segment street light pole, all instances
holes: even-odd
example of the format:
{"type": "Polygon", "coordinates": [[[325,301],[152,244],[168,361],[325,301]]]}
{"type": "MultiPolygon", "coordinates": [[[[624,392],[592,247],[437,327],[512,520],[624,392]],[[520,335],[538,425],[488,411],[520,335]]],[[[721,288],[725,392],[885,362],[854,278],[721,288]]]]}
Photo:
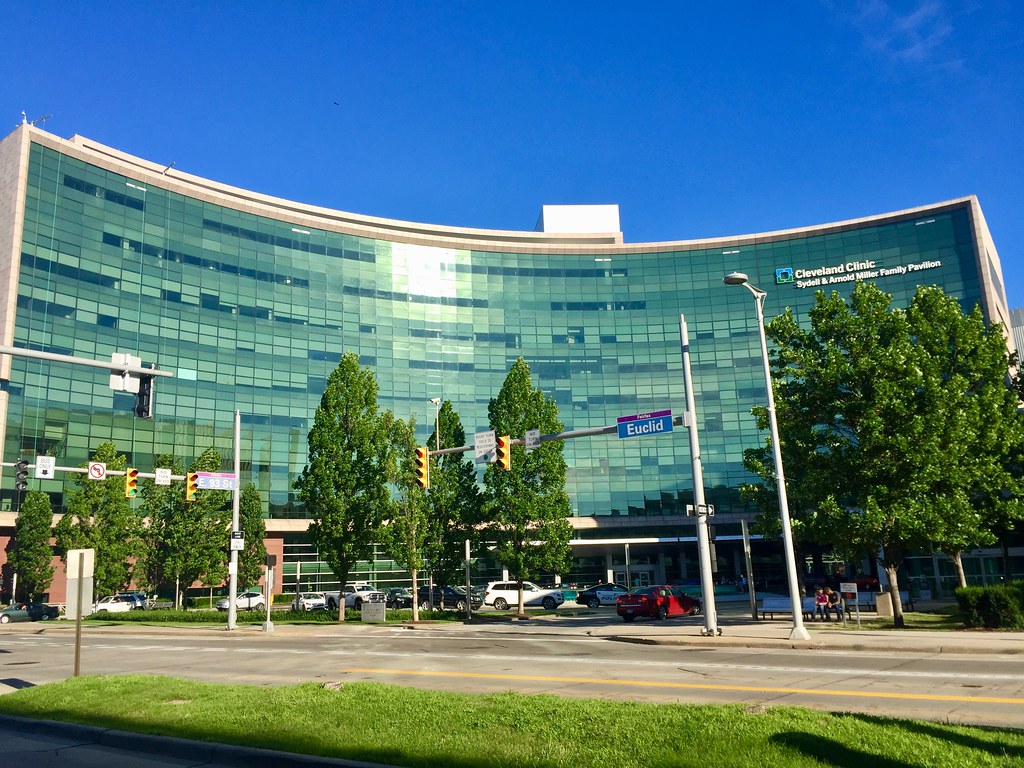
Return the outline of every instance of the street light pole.
{"type": "Polygon", "coordinates": [[[803,623],[802,601],[798,584],[795,555],[781,451],[781,443],[779,435],[765,330],[763,304],[768,293],[751,285],[748,276],[743,273],[735,272],[726,276],[723,281],[728,285],[742,285],[750,291],[755,299],[756,310],[768,402],[769,421],[775,467],[777,489],[781,520],[793,619],[793,626],[790,636],[790,640],[809,640],[810,636],[803,623]]]}
{"type": "Polygon", "coordinates": [[[430,399],[429,402],[435,405],[435,450],[440,451],[439,411],[441,399],[436,397],[430,399]]]}
{"type": "Polygon", "coordinates": [[[694,491],[694,511],[696,515],[696,524],[705,627],[701,634],[707,636],[722,635],[722,630],[718,627],[714,588],[712,575],[707,517],[709,509],[705,501],[704,484],[698,434],[694,389],[691,372],[688,330],[684,315],[680,314],[680,338],[683,366],[684,382],[686,393],[686,411],[694,491]]]}

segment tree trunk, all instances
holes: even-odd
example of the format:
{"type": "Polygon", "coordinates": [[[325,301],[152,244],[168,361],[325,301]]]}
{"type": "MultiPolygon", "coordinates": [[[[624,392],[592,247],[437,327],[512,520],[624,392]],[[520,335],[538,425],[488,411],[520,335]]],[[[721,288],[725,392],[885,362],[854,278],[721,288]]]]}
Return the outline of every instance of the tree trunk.
{"type": "Polygon", "coordinates": [[[413,595],[412,602],[413,622],[419,622],[418,577],[418,569],[412,567],[411,572],[412,594],[413,595]]]}
{"type": "Polygon", "coordinates": [[[176,610],[180,610],[182,606],[181,607],[180,594],[180,579],[177,575],[175,578],[175,593],[174,604],[176,610]]]}
{"type": "Polygon", "coordinates": [[[517,617],[525,617],[525,609],[523,595],[524,597],[524,590],[523,583],[521,580],[518,584],[518,608],[517,617]]]}
{"type": "Polygon", "coordinates": [[[894,627],[901,629],[905,627],[905,622],[899,593],[898,578],[898,563],[893,563],[885,562],[884,567],[888,578],[889,584],[888,590],[892,601],[894,623],[894,627]]]}
{"type": "Polygon", "coordinates": [[[962,561],[962,553],[958,552],[953,553],[947,553],[947,557],[953,562],[957,574],[958,582],[958,586],[964,589],[967,585],[965,574],[962,561]]]}

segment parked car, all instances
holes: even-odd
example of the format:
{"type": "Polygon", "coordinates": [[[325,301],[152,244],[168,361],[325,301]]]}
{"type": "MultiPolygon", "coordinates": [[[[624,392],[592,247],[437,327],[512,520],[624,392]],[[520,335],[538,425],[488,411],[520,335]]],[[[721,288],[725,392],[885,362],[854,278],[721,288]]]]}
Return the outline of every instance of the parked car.
{"type": "Polygon", "coordinates": [[[118,613],[131,611],[135,605],[135,600],[122,595],[117,594],[104,597],[96,603],[93,610],[97,613],[118,613]]]}
{"type": "Polygon", "coordinates": [[[16,603],[0,611],[0,624],[21,621],[44,621],[57,618],[59,614],[59,607],[42,603],[16,603]]]}
{"type": "MultiPolygon", "coordinates": [[[[261,591],[251,590],[236,595],[236,610],[252,610],[265,609],[266,605],[266,601],[261,591]]],[[[220,611],[227,611],[229,608],[229,598],[224,598],[217,601],[215,605],[216,609],[220,611]]]]}
{"type": "MultiPolygon", "coordinates": [[[[492,606],[498,610],[506,610],[513,605],[518,605],[519,598],[517,582],[489,582],[485,591],[484,603],[492,606]]],[[[555,589],[544,589],[529,581],[523,581],[523,600],[524,606],[542,606],[547,610],[554,610],[565,601],[562,591],[555,589]]]]}
{"type": "Polygon", "coordinates": [[[385,600],[387,609],[393,610],[402,609],[408,609],[412,608],[413,602],[413,595],[411,589],[406,587],[395,587],[384,590],[385,594],[385,600]]]}
{"type": "Polygon", "coordinates": [[[629,591],[626,587],[620,584],[612,583],[602,583],[578,592],[575,599],[577,603],[593,609],[603,605],[615,605],[617,597],[624,595],[629,591]]]}
{"type": "Polygon", "coordinates": [[[337,610],[340,602],[344,601],[345,608],[361,609],[363,602],[386,602],[385,594],[366,582],[354,582],[346,585],[338,592],[326,592],[327,608],[337,610]]]}
{"type": "Polygon", "coordinates": [[[120,597],[127,600],[132,603],[132,610],[146,610],[149,606],[149,601],[147,595],[142,592],[130,592],[126,593],[120,593],[120,597]]]}
{"type": "Polygon", "coordinates": [[[309,611],[327,608],[325,593],[319,592],[307,592],[299,594],[292,602],[291,610],[296,611],[309,611]]]}
{"type": "MultiPolygon", "coordinates": [[[[465,611],[467,607],[466,591],[464,586],[452,587],[445,587],[443,593],[439,586],[435,585],[433,591],[433,608],[453,609],[459,611],[465,611]]],[[[430,607],[430,589],[428,585],[422,585],[418,591],[418,601],[421,609],[426,609],[430,607]]],[[[477,592],[472,592],[468,603],[473,610],[481,608],[484,601],[477,592]]]]}
{"type": "Polygon", "coordinates": [[[688,596],[677,587],[665,585],[637,588],[624,595],[619,596],[616,600],[616,612],[627,622],[631,622],[638,616],[645,616],[656,620],[678,615],[695,615],[700,613],[702,609],[701,603],[698,599],[688,596]]]}

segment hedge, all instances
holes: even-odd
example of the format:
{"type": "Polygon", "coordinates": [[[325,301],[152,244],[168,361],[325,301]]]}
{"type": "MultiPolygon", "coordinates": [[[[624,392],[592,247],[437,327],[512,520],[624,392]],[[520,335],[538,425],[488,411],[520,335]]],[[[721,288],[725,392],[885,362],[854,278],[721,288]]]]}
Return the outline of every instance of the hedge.
{"type": "Polygon", "coordinates": [[[1008,585],[958,588],[955,592],[963,623],[969,627],[982,627],[992,629],[1024,629],[1024,582],[1015,582],[1008,585]]]}

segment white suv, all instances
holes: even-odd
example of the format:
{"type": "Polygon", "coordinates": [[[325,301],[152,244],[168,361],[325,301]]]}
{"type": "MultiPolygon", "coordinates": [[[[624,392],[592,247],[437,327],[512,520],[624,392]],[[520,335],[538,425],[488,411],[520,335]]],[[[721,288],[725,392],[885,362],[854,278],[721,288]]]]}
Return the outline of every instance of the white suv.
{"type": "MultiPolygon", "coordinates": [[[[498,610],[506,610],[513,605],[518,605],[519,598],[518,583],[511,581],[488,583],[485,592],[484,601],[485,605],[491,605],[498,610]]],[[[541,606],[547,610],[554,610],[564,602],[564,595],[560,590],[542,588],[531,582],[523,581],[523,596],[524,606],[541,606]]]]}

